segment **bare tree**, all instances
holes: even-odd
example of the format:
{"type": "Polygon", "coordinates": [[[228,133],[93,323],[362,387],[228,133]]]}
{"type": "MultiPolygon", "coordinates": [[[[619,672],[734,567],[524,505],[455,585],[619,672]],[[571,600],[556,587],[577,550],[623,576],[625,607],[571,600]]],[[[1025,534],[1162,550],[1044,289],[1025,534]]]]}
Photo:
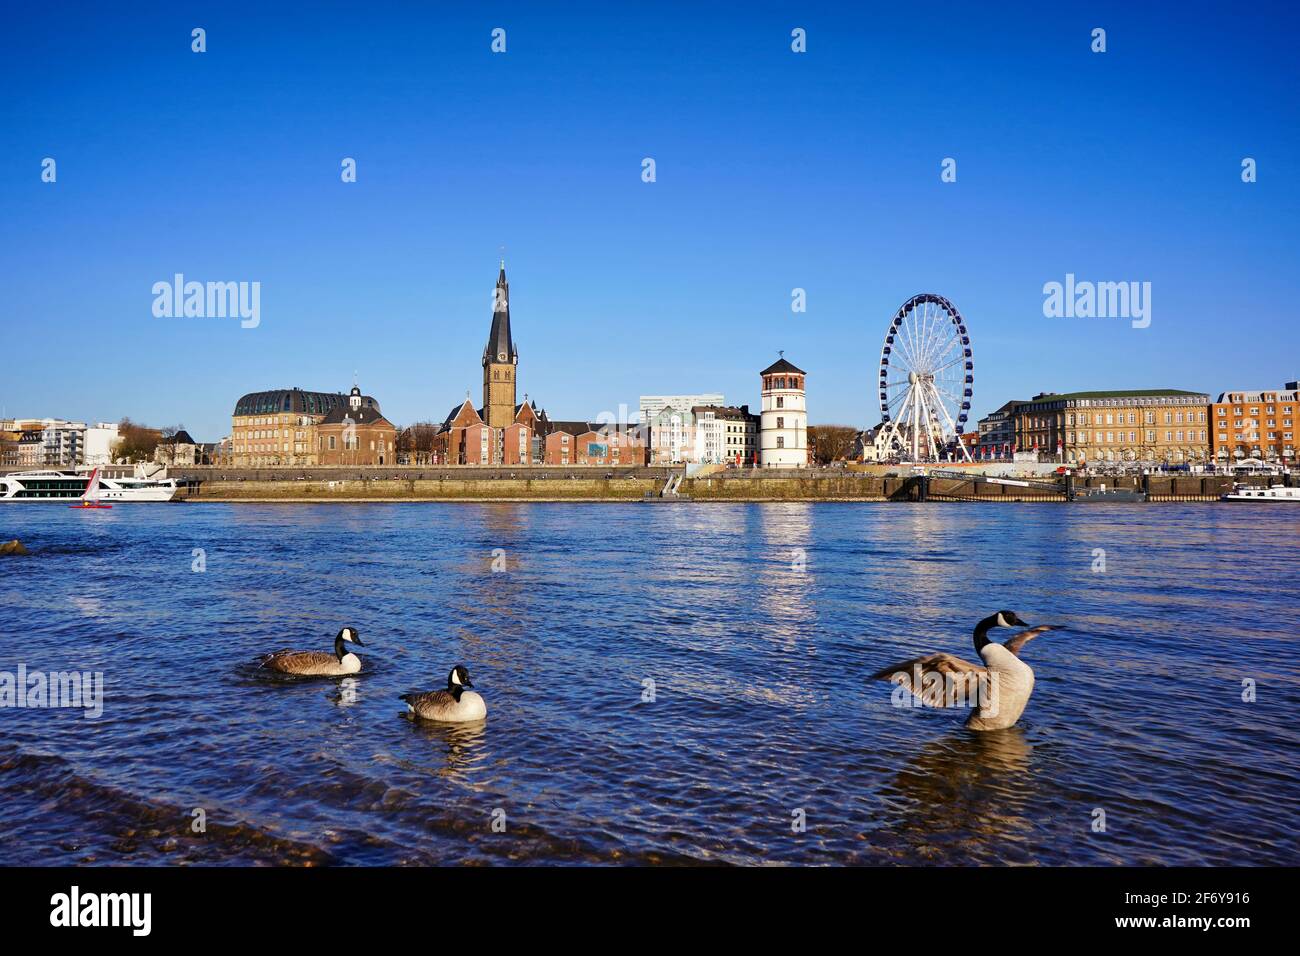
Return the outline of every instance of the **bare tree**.
{"type": "Polygon", "coordinates": [[[128,417],[124,417],[119,423],[119,443],[116,454],[126,463],[151,461],[162,435],[161,430],[151,428],[134,422],[128,417]]]}
{"type": "Polygon", "coordinates": [[[816,463],[826,464],[848,458],[852,453],[858,430],[850,426],[840,425],[817,425],[808,427],[808,441],[816,463]]]}
{"type": "Polygon", "coordinates": [[[396,452],[410,464],[425,465],[431,462],[438,426],[430,422],[418,422],[399,430],[396,442],[396,452]]]}
{"type": "Polygon", "coordinates": [[[155,458],[161,457],[167,465],[174,465],[176,460],[176,437],[183,427],[178,425],[168,425],[160,428],[157,448],[161,450],[161,456],[155,451],[155,458]]]}

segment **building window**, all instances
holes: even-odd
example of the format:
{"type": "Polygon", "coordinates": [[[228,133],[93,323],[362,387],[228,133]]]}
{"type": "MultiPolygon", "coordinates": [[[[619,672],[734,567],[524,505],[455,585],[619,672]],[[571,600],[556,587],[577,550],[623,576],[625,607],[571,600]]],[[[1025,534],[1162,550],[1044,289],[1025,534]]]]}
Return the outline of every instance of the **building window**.
{"type": "Polygon", "coordinates": [[[780,429],[784,428],[784,421],[783,417],[777,417],[776,422],[776,428],[780,429]]]}
{"type": "Polygon", "coordinates": [[[784,448],[784,436],[778,436],[776,440],[776,446],[779,450],[784,448]]]}

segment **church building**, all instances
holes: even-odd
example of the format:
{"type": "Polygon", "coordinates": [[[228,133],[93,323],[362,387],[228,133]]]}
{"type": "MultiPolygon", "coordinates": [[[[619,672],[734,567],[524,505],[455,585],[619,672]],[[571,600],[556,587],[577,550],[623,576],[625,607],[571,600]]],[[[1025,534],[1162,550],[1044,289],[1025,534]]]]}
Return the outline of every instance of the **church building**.
{"type": "Polygon", "coordinates": [[[441,464],[494,465],[528,465],[542,461],[542,440],[549,430],[545,413],[527,400],[516,403],[519,354],[511,335],[508,283],[502,261],[495,291],[491,329],[482,355],[483,383],[482,407],[475,408],[469,397],[448,413],[435,438],[434,450],[435,462],[441,464]]]}

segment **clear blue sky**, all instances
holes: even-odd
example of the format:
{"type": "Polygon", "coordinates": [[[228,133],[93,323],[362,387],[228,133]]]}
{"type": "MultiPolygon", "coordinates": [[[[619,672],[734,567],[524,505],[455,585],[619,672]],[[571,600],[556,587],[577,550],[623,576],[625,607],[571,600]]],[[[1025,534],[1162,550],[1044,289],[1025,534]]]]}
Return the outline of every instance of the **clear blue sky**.
{"type": "Polygon", "coordinates": [[[968,4],[678,3],[313,3],[292,14],[274,3],[7,5],[0,21],[0,320],[4,345],[0,405],[10,415],[183,424],[202,441],[227,435],[234,401],[247,391],[289,386],[346,391],[354,371],[396,424],[439,418],[470,389],[477,400],[499,248],[505,245],[521,386],[556,418],[592,417],[651,392],[723,391],[730,402],[758,405],[758,373],[780,350],[808,371],[810,420],[875,424],[874,383],[881,341],[894,309],[919,290],[946,294],[967,317],[975,343],[975,414],[1038,391],[1154,386],[1207,390],[1275,386],[1300,376],[1300,133],[1295,13],[1286,5],[1083,3],[968,4]],[[261,327],[244,331],[233,319],[154,319],[150,287],[179,271],[189,279],[261,281],[261,327]],[[1069,273],[1088,280],[1152,282],[1152,327],[1138,331],[1123,319],[1044,319],[1042,286],[1069,273]],[[341,158],[356,158],[359,182],[340,183],[341,158]],[[1108,53],[1090,53],[1090,30],[1106,28],[1108,53]],[[791,28],[807,29],[808,53],[790,52],[791,28]],[[940,183],[942,158],[958,160],[958,182],[940,183]],[[790,312],[791,288],[807,289],[808,312],[790,312]],[[507,54],[490,52],[492,28],[507,29],[507,54]],[[207,53],[189,51],[194,26],[207,29],[207,53]],[[1258,183],[1240,182],[1245,156],[1258,160],[1258,183]],[[45,156],[57,159],[57,184],[39,181],[45,156]],[[641,182],[641,159],[656,159],[658,182],[641,182]]]}

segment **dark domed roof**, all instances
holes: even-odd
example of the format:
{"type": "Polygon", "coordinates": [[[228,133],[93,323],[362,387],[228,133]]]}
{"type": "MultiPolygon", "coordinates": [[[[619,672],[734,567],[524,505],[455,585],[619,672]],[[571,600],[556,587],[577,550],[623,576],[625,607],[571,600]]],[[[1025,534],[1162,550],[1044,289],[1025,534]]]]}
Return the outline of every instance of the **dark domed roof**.
{"type": "MultiPolygon", "coordinates": [[[[295,388],[249,393],[238,399],[233,416],[264,415],[288,413],[326,416],[336,405],[346,407],[348,396],[342,393],[311,392],[295,388]]],[[[372,397],[366,396],[362,402],[378,410],[378,404],[372,397]]]]}

